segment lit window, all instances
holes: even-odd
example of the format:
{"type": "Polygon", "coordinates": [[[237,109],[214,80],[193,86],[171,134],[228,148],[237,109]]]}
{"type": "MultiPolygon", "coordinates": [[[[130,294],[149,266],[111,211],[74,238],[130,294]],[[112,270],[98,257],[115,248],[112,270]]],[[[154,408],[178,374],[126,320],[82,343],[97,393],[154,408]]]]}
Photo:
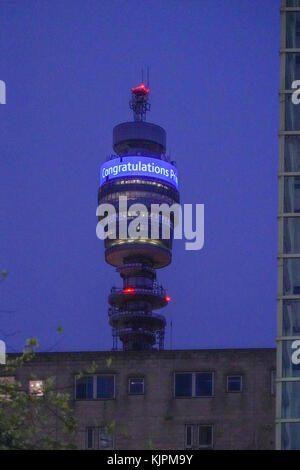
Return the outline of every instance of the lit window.
{"type": "Polygon", "coordinates": [[[136,395],[140,394],[144,394],[144,378],[130,378],[129,381],[129,394],[133,394],[136,395]]]}
{"type": "Polygon", "coordinates": [[[227,376],[227,392],[242,392],[242,376],[241,376],[235,375],[237,376],[227,376]]]}
{"type": "Polygon", "coordinates": [[[213,395],[213,372],[201,372],[197,373],[175,373],[175,397],[208,397],[213,395]]]}
{"type": "Polygon", "coordinates": [[[39,396],[43,396],[44,394],[44,385],[42,380],[32,380],[30,381],[29,382],[29,392],[34,395],[39,396]]]}

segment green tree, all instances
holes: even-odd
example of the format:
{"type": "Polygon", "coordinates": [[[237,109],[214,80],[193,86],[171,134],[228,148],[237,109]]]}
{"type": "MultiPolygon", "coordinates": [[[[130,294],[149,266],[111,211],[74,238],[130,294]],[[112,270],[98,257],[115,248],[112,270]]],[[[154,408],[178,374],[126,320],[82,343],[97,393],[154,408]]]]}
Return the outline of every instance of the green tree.
{"type": "Polygon", "coordinates": [[[35,355],[34,348],[38,347],[37,338],[30,338],[26,343],[23,353],[13,359],[9,359],[6,364],[0,366],[0,450],[17,449],[66,449],[75,448],[72,437],[76,431],[76,422],[73,411],[70,405],[70,397],[68,393],[57,390],[54,377],[48,377],[43,383],[42,392],[36,393],[23,388],[22,384],[10,379],[15,374],[16,370],[21,368],[33,360],[35,355]]]}
{"type": "MultiPolygon", "coordinates": [[[[14,359],[10,359],[4,364],[0,364],[0,450],[19,449],[64,449],[75,448],[72,439],[76,431],[76,422],[73,411],[70,405],[70,395],[57,389],[55,377],[49,377],[43,382],[42,389],[37,393],[23,388],[22,384],[12,379],[18,370],[35,359],[35,350],[38,346],[37,338],[33,337],[27,340],[23,353],[18,355],[14,359]]],[[[0,273],[0,282],[4,280],[9,273],[3,269],[0,273]]],[[[57,330],[60,335],[63,331],[62,326],[58,326],[57,330]]]]}

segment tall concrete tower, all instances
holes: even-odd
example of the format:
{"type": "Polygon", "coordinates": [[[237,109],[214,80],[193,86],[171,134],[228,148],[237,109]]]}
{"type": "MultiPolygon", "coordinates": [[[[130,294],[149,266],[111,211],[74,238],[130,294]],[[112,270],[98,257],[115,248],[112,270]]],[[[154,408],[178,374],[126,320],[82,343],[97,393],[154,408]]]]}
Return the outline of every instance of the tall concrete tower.
{"type": "Polygon", "coordinates": [[[111,156],[101,167],[100,184],[98,195],[98,204],[109,203],[114,206],[117,216],[117,221],[121,222],[126,216],[126,229],[138,212],[124,214],[120,204],[120,199],[126,195],[128,207],[132,207],[132,204],[143,204],[147,209],[149,215],[144,223],[148,229],[149,235],[131,238],[128,234],[121,234],[119,225],[117,224],[115,237],[105,239],[105,261],[115,267],[122,278],[123,287],[112,287],[108,298],[109,306],[109,320],[113,333],[113,349],[118,349],[120,339],[124,350],[148,350],[157,347],[163,350],[164,344],[165,317],[155,311],[166,306],[170,299],[165,290],[157,281],[156,270],[170,264],[172,255],[172,243],[174,219],[165,220],[160,212],[158,219],[159,229],[159,238],[151,238],[151,204],[165,204],[170,205],[179,202],[178,181],[177,172],[174,162],[170,162],[166,155],[166,132],[162,127],[145,121],[146,112],[150,110],[149,97],[149,87],[143,84],[132,89],[130,104],[135,119],[131,122],[125,122],[113,127],[113,148],[116,154],[111,156]],[[170,238],[163,238],[163,224],[168,224],[170,231],[170,238]]]}

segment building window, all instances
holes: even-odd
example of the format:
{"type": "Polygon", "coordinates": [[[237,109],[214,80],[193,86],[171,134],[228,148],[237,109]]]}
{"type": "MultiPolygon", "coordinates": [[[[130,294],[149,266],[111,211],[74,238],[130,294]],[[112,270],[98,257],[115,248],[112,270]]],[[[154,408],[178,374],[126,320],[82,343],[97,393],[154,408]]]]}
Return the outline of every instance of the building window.
{"type": "Polygon", "coordinates": [[[76,399],[93,399],[93,376],[85,376],[87,377],[76,378],[76,399]]]}
{"type": "Polygon", "coordinates": [[[175,373],[175,397],[205,397],[213,395],[213,372],[199,372],[197,373],[175,373]]]}
{"type": "Polygon", "coordinates": [[[285,336],[296,336],[300,334],[300,300],[283,300],[283,319],[282,334],[285,336]]]}
{"type": "Polygon", "coordinates": [[[196,374],[195,375],[195,396],[212,396],[213,392],[213,374],[211,373],[198,373],[196,374]]]}
{"type": "Polygon", "coordinates": [[[128,393],[131,394],[135,395],[144,394],[144,378],[130,378],[129,381],[128,389],[128,393]]]}
{"type": "Polygon", "coordinates": [[[101,376],[97,376],[97,398],[106,398],[104,399],[114,398],[114,376],[112,375],[105,375],[101,376]]]}
{"type": "Polygon", "coordinates": [[[284,285],[284,295],[295,295],[300,290],[298,290],[300,282],[300,258],[288,258],[283,260],[284,285]]]}
{"type": "Polygon", "coordinates": [[[287,89],[291,89],[292,83],[294,80],[298,80],[300,76],[300,54],[288,53],[285,56],[286,61],[285,66],[285,88],[287,89]]]}
{"type": "Polygon", "coordinates": [[[299,443],[300,427],[300,423],[298,422],[283,422],[282,424],[281,439],[281,450],[299,450],[299,443]]]}
{"type": "Polygon", "coordinates": [[[287,12],[286,15],[286,47],[289,48],[299,48],[300,46],[300,16],[299,12],[287,12]]]}
{"type": "Polygon", "coordinates": [[[80,400],[99,399],[113,399],[115,396],[115,375],[93,375],[95,376],[76,377],[76,399],[80,400]]]}
{"type": "Polygon", "coordinates": [[[107,450],[114,449],[114,434],[109,431],[109,426],[102,426],[98,427],[90,427],[86,428],[86,449],[91,450],[107,450]]]}
{"type": "MultiPolygon", "coordinates": [[[[300,161],[299,157],[300,151],[300,140],[299,136],[285,136],[285,148],[284,163],[285,161],[284,170],[287,172],[295,172],[300,171],[300,161]]],[[[298,78],[300,78],[300,72],[299,70],[299,74],[298,78]]],[[[291,56],[288,53],[287,56],[291,56]]],[[[298,68],[300,69],[300,64],[298,68]]]]}
{"type": "Polygon", "coordinates": [[[90,428],[92,427],[86,429],[86,448],[89,449],[93,449],[97,447],[95,447],[94,436],[94,428],[90,428]]]}
{"type": "Polygon", "coordinates": [[[185,426],[185,449],[213,449],[213,424],[189,424],[185,426]]]}
{"type": "Polygon", "coordinates": [[[99,440],[99,449],[106,449],[106,450],[115,448],[114,447],[114,435],[110,432],[108,431],[107,427],[103,426],[99,428],[98,436],[99,440]]]}
{"type": "Polygon", "coordinates": [[[191,449],[193,446],[193,434],[194,426],[192,425],[186,425],[185,428],[185,448],[187,449],[191,449]]]}
{"type": "Polygon", "coordinates": [[[236,376],[227,376],[227,392],[242,392],[242,376],[238,375],[234,375],[236,376]]]}
{"type": "Polygon", "coordinates": [[[175,373],[175,396],[178,397],[191,397],[192,395],[192,382],[193,374],[189,373],[181,374],[177,373],[176,375],[175,373]]]}
{"type": "Polygon", "coordinates": [[[286,0],[286,7],[300,7],[300,0],[286,0]]]}
{"type": "MultiPolygon", "coordinates": [[[[300,176],[289,176],[284,178],[284,213],[300,213],[300,176]]],[[[300,114],[299,119],[300,121],[300,114]]],[[[300,123],[299,126],[300,129],[300,123]]]]}
{"type": "MultiPolygon", "coordinates": [[[[299,399],[300,387],[300,381],[283,381],[282,384],[282,419],[300,419],[300,403],[299,399]]],[[[299,447],[296,448],[299,449],[299,447]]]]}
{"type": "Polygon", "coordinates": [[[296,254],[300,252],[300,217],[284,217],[283,221],[284,227],[284,234],[283,247],[284,253],[289,254],[296,254]]]}
{"type": "Polygon", "coordinates": [[[211,449],[213,446],[213,426],[211,425],[199,425],[198,428],[198,445],[199,449],[211,449]]]}
{"type": "Polygon", "coordinates": [[[41,397],[42,396],[44,395],[44,384],[42,380],[32,380],[30,381],[29,382],[29,390],[30,394],[41,397]]]}

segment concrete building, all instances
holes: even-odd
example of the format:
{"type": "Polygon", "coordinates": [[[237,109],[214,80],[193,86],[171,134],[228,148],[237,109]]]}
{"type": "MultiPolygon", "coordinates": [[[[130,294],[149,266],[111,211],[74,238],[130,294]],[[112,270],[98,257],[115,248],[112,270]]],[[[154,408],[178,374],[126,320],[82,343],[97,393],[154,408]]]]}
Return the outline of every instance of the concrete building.
{"type": "Polygon", "coordinates": [[[23,387],[34,393],[42,393],[42,383],[48,376],[56,376],[57,389],[68,392],[79,424],[75,440],[77,447],[83,449],[164,449],[168,450],[193,449],[273,449],[275,445],[275,349],[221,349],[217,350],[170,350],[39,353],[33,362],[16,371],[15,379],[21,382],[23,387]],[[90,375],[85,372],[92,363],[96,363],[96,372],[90,375]]]}
{"type": "Polygon", "coordinates": [[[300,0],[282,0],[281,5],[280,79],[280,90],[279,94],[280,102],[279,141],[279,178],[278,243],[278,289],[277,368],[276,449],[300,449],[300,403],[299,399],[300,391],[300,108],[299,104],[300,66],[300,0]]]}

